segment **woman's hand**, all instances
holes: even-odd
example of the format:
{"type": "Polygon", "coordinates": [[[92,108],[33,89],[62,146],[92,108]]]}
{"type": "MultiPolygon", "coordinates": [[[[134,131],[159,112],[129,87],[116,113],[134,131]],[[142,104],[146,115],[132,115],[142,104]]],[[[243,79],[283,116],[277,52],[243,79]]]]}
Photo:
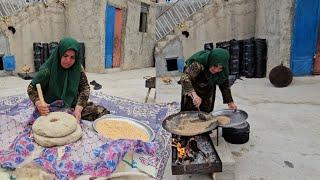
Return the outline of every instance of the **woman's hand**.
{"type": "Polygon", "coordinates": [[[82,106],[77,105],[75,108],[74,112],[73,113],[74,117],[76,118],[78,122],[80,122],[81,116],[81,115],[83,108],[82,106]]]}
{"type": "Polygon", "coordinates": [[[193,92],[189,93],[189,95],[193,100],[193,104],[197,107],[199,107],[201,105],[202,101],[202,100],[197,94],[195,91],[191,91],[193,92]]]}
{"type": "Polygon", "coordinates": [[[41,103],[39,100],[35,102],[35,106],[36,106],[41,116],[45,116],[49,114],[49,105],[46,103],[41,103]]]}
{"type": "Polygon", "coordinates": [[[237,110],[237,107],[235,103],[234,102],[230,102],[229,104],[228,102],[228,106],[230,109],[237,110]]]}

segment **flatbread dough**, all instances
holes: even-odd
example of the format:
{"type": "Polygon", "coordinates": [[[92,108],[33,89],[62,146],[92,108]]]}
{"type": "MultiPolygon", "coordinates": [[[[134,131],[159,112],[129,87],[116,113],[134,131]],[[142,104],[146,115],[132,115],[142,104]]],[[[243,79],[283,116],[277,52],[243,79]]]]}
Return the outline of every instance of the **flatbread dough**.
{"type": "Polygon", "coordinates": [[[77,121],[75,117],[65,112],[52,112],[45,116],[40,116],[34,123],[32,127],[33,133],[41,136],[48,137],[53,137],[53,138],[66,136],[72,133],[76,130],[77,126],[77,121]]]}
{"type": "Polygon", "coordinates": [[[75,142],[81,138],[82,136],[82,130],[80,125],[78,123],[77,126],[76,131],[75,131],[71,134],[64,137],[52,138],[42,136],[35,134],[33,134],[34,139],[36,143],[43,147],[50,147],[57,146],[61,146],[75,142]]]}
{"type": "Polygon", "coordinates": [[[225,125],[230,124],[230,118],[226,116],[218,116],[217,119],[219,124],[221,125],[225,125]]]}

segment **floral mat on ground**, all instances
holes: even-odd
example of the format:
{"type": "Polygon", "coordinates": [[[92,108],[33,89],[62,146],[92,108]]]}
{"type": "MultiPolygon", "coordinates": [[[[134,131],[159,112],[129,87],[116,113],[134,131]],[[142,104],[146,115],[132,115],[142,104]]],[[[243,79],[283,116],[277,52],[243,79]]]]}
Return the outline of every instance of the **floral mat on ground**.
{"type": "Polygon", "coordinates": [[[75,143],[63,146],[64,147],[42,148],[40,153],[35,157],[30,158],[36,148],[41,148],[34,142],[31,131],[31,122],[34,121],[34,107],[32,103],[25,95],[20,95],[7,97],[0,99],[0,164],[2,168],[9,169],[14,169],[29,161],[33,162],[50,173],[53,173],[58,179],[75,178],[84,174],[97,177],[108,176],[115,170],[120,162],[124,161],[136,168],[140,165],[143,170],[148,166],[152,167],[156,170],[154,174],[148,173],[157,179],[161,179],[170,154],[171,147],[170,134],[161,128],[161,121],[167,116],[178,111],[178,105],[175,103],[165,105],[149,104],[141,103],[122,98],[106,95],[102,93],[93,93],[89,100],[105,107],[111,112],[111,114],[128,117],[141,121],[150,126],[156,134],[155,140],[149,143],[144,143],[140,141],[121,140],[113,141],[105,138],[96,133],[92,129],[92,122],[85,121],[81,124],[83,131],[83,137],[75,143]],[[127,156],[128,152],[135,154],[139,162],[128,162],[127,156]],[[58,153],[62,150],[61,155],[58,153]]]}

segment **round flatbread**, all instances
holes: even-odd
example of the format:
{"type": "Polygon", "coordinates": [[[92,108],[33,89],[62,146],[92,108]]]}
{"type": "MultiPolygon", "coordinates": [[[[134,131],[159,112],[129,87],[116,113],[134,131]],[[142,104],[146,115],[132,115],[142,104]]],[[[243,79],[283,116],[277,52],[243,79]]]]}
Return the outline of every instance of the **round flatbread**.
{"type": "Polygon", "coordinates": [[[66,136],[72,133],[76,130],[77,126],[77,121],[75,117],[65,112],[52,112],[45,116],[40,116],[34,123],[32,127],[33,133],[41,136],[48,137],[53,137],[53,138],[66,136]]]}
{"type": "Polygon", "coordinates": [[[35,134],[33,134],[34,139],[36,143],[43,147],[50,147],[57,146],[61,146],[75,142],[81,138],[82,136],[82,130],[80,125],[78,123],[77,126],[76,130],[72,133],[64,137],[55,138],[51,138],[42,136],[35,134]]]}
{"type": "Polygon", "coordinates": [[[230,124],[230,118],[226,116],[219,116],[218,115],[217,120],[220,125],[225,125],[230,124]]]}

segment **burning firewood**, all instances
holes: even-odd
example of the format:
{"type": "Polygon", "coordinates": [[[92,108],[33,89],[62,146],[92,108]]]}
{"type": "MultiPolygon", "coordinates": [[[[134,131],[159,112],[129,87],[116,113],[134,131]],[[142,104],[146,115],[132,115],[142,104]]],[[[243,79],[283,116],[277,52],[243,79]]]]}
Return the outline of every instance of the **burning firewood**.
{"type": "Polygon", "coordinates": [[[196,155],[197,154],[201,154],[206,161],[207,161],[208,158],[207,157],[205,153],[200,149],[198,147],[196,140],[193,138],[191,138],[188,143],[189,147],[194,153],[193,153],[195,157],[196,155]]]}
{"type": "Polygon", "coordinates": [[[178,158],[176,162],[178,164],[182,164],[182,161],[186,160],[187,159],[188,159],[186,148],[182,146],[182,145],[177,139],[173,138],[172,145],[172,146],[177,148],[177,152],[178,158]]]}

